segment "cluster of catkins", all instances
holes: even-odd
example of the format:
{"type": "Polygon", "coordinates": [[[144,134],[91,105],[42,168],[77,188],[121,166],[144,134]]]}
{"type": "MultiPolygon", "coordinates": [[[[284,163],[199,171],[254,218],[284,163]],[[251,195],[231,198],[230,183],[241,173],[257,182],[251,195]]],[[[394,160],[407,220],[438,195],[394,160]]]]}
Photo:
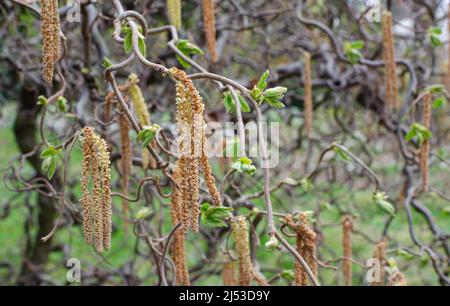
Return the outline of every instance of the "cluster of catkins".
{"type": "Polygon", "coordinates": [[[176,85],[176,103],[177,107],[176,122],[176,126],[179,137],[179,155],[176,166],[180,175],[176,182],[181,194],[181,202],[179,206],[179,214],[182,225],[182,231],[186,232],[190,227],[194,232],[198,232],[199,202],[199,168],[203,171],[205,180],[214,205],[221,206],[221,200],[220,195],[216,187],[211,167],[208,161],[205,132],[206,125],[203,117],[204,105],[201,97],[194,85],[191,79],[187,76],[185,72],[176,68],[171,68],[171,73],[178,81],[176,85]]]}
{"type": "Polygon", "coordinates": [[[112,209],[110,183],[110,161],[106,143],[102,138],[97,135],[92,127],[87,126],[83,130],[82,150],[83,154],[81,181],[82,198],[81,199],[83,218],[84,235],[86,242],[90,245],[94,245],[98,253],[104,250],[109,250],[111,246],[112,209]]]}
{"type": "Polygon", "coordinates": [[[41,0],[41,10],[42,20],[41,24],[42,42],[43,75],[45,80],[48,84],[52,83],[54,75],[54,68],[55,64],[59,59],[61,51],[59,38],[60,26],[60,22],[58,10],[58,0],[41,0]]]}
{"type": "MultiPolygon", "coordinates": [[[[287,215],[284,220],[285,224],[287,224],[296,234],[296,245],[297,251],[304,259],[308,265],[315,276],[317,276],[316,248],[316,235],[314,231],[309,227],[306,214],[302,213],[299,216],[298,220],[294,220],[293,215],[287,215]]],[[[302,265],[297,261],[295,261],[295,284],[298,286],[306,286],[308,281],[308,275],[302,265]]]]}

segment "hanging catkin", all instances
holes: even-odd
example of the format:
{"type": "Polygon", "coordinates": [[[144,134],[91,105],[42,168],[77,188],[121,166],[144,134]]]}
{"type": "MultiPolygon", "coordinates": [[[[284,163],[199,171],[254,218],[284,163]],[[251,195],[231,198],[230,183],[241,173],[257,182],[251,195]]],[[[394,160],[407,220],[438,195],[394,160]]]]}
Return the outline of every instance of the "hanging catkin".
{"type": "Polygon", "coordinates": [[[396,110],[399,106],[398,95],[398,82],[396,73],[395,50],[394,38],[392,30],[393,27],[392,14],[388,11],[383,12],[382,21],[383,47],[383,57],[385,64],[385,79],[386,103],[388,108],[396,110]]]}
{"type": "MultiPolygon", "coordinates": [[[[132,167],[132,162],[131,143],[129,135],[129,130],[130,130],[127,118],[124,113],[119,116],[119,130],[121,145],[121,153],[120,166],[121,174],[120,179],[121,191],[124,196],[128,196],[129,181],[131,173],[132,167]]],[[[126,199],[122,199],[122,211],[125,221],[128,217],[129,204],[126,199]]],[[[127,226],[128,222],[125,222],[125,229],[127,226]]]]}
{"type": "Polygon", "coordinates": [[[304,73],[303,77],[304,89],[304,118],[306,134],[307,138],[311,138],[312,134],[313,118],[313,112],[312,89],[312,84],[311,57],[310,53],[304,51],[304,73]]]}
{"type": "Polygon", "coordinates": [[[386,240],[382,239],[376,246],[373,254],[373,258],[377,259],[379,263],[379,266],[380,270],[378,274],[379,278],[378,282],[376,279],[372,282],[371,281],[371,286],[384,286],[385,271],[385,267],[384,267],[386,262],[385,257],[386,244],[386,240]]]}
{"type": "MultiPolygon", "coordinates": [[[[317,264],[315,259],[316,255],[316,235],[314,231],[309,227],[306,215],[304,213],[300,214],[298,222],[294,221],[292,215],[285,216],[284,222],[295,232],[297,236],[296,241],[296,245],[297,251],[304,259],[308,265],[315,276],[317,276],[317,264]]],[[[298,286],[306,286],[308,281],[308,275],[302,266],[298,261],[295,261],[295,284],[298,286]]]]}
{"type": "MultiPolygon", "coordinates": [[[[174,234],[171,247],[171,254],[175,265],[176,271],[176,281],[177,285],[182,285],[186,286],[190,285],[189,273],[187,267],[186,257],[185,250],[185,234],[182,230],[177,230],[174,234]]],[[[172,221],[173,225],[177,225],[181,220],[182,213],[181,210],[181,206],[182,202],[181,193],[179,189],[175,187],[172,195],[171,212],[172,221]]],[[[177,166],[173,173],[173,178],[176,183],[179,184],[181,180],[180,171],[177,166]]]]}
{"type": "Polygon", "coordinates": [[[238,254],[239,266],[239,286],[249,286],[253,277],[254,270],[250,255],[250,251],[249,236],[248,227],[246,221],[244,217],[241,216],[232,221],[232,234],[236,243],[236,249],[238,254]]]}
{"type": "Polygon", "coordinates": [[[177,30],[180,30],[182,26],[182,16],[181,18],[182,9],[181,0],[166,0],[168,19],[169,19],[169,23],[177,28],[177,30]]]}
{"type": "Polygon", "coordinates": [[[207,45],[208,51],[211,57],[211,61],[214,63],[217,62],[216,41],[215,13],[214,12],[214,0],[202,0],[203,18],[204,29],[207,45]]]}
{"type": "MultiPolygon", "coordinates": [[[[150,126],[151,124],[150,115],[141,90],[139,86],[138,87],[139,80],[136,74],[130,74],[128,81],[130,83],[129,94],[132,103],[138,120],[141,126],[150,126]]],[[[145,169],[149,168],[154,169],[156,168],[156,161],[150,154],[147,148],[143,148],[141,152],[143,167],[145,169]]],[[[149,144],[155,148],[157,144],[153,141],[149,144]]]]}
{"type": "Polygon", "coordinates": [[[54,75],[54,68],[55,64],[59,59],[61,51],[60,50],[59,34],[60,28],[60,22],[58,10],[58,0],[41,0],[41,6],[42,20],[41,24],[42,44],[43,77],[48,84],[52,83],[54,75]]]}
{"type": "Polygon", "coordinates": [[[93,244],[98,252],[110,249],[111,241],[111,219],[112,215],[110,183],[110,160],[106,142],[97,135],[92,127],[85,127],[83,130],[83,140],[82,144],[83,152],[83,156],[81,178],[81,186],[82,196],[81,201],[83,213],[83,223],[85,240],[89,245],[93,244]],[[92,192],[90,191],[89,184],[92,180],[92,192]]]}
{"type": "Polygon", "coordinates": [[[238,281],[236,277],[236,272],[235,261],[230,260],[224,263],[222,268],[222,272],[223,286],[236,286],[238,285],[238,281]]]}
{"type": "MultiPolygon", "coordinates": [[[[447,91],[450,92],[450,44],[448,44],[447,49],[447,71],[446,75],[447,83],[447,91]]],[[[450,33],[450,4],[449,2],[448,8],[447,21],[448,33],[450,33]]]]}
{"type": "Polygon", "coordinates": [[[177,106],[176,125],[179,136],[179,156],[178,165],[182,179],[180,183],[182,198],[182,229],[185,233],[190,226],[194,232],[198,231],[198,217],[200,212],[198,203],[199,197],[199,165],[204,170],[207,186],[213,200],[213,204],[220,205],[221,201],[220,196],[215,185],[214,178],[208,161],[205,134],[205,123],[203,117],[204,104],[200,95],[185,72],[176,68],[172,68],[171,73],[178,81],[176,85],[176,102],[177,106]]]}
{"type": "Polygon", "coordinates": [[[346,215],[343,219],[342,225],[343,227],[343,258],[344,256],[343,263],[343,273],[346,286],[352,286],[352,264],[351,260],[352,256],[352,237],[353,223],[353,219],[351,215],[346,215]]]}
{"type": "MultiPolygon", "coordinates": [[[[430,148],[430,139],[425,139],[422,144],[420,152],[420,168],[422,176],[422,183],[423,191],[428,193],[429,185],[429,172],[428,163],[430,148]]],[[[428,129],[430,129],[431,123],[432,101],[432,93],[427,93],[423,99],[423,126],[428,129]]]]}

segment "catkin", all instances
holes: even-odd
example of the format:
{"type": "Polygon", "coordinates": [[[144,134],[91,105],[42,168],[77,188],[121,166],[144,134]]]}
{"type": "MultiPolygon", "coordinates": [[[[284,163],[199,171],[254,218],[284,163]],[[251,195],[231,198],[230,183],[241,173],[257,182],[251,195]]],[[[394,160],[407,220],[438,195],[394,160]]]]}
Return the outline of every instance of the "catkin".
{"type": "MultiPolygon", "coordinates": [[[[124,114],[119,115],[119,130],[121,145],[121,160],[120,158],[121,174],[120,181],[122,195],[128,196],[129,180],[131,174],[132,166],[132,162],[131,143],[129,135],[129,129],[128,121],[124,114]]],[[[125,220],[127,220],[129,205],[128,201],[126,199],[122,199],[122,210],[125,220]]],[[[125,222],[125,226],[128,224],[125,222]]]]}
{"type": "Polygon", "coordinates": [[[215,185],[215,181],[208,160],[206,145],[205,130],[206,125],[203,117],[204,105],[200,95],[190,79],[185,72],[176,68],[172,68],[171,73],[178,81],[176,85],[176,102],[177,106],[176,125],[179,136],[179,149],[180,153],[178,164],[182,178],[180,185],[182,196],[182,230],[186,232],[189,227],[195,232],[198,231],[199,202],[199,166],[203,170],[208,189],[212,197],[214,205],[220,205],[221,201],[220,196],[215,185]]]}
{"type": "MultiPolygon", "coordinates": [[[[424,192],[428,192],[429,186],[429,172],[428,163],[430,148],[430,139],[425,139],[422,144],[420,152],[420,168],[422,176],[422,187],[424,192]]],[[[424,96],[423,103],[423,126],[428,129],[430,129],[431,125],[432,100],[432,93],[428,93],[424,96]]]]}
{"type": "Polygon", "coordinates": [[[373,258],[377,259],[380,264],[380,270],[379,272],[380,280],[378,281],[371,282],[371,286],[384,286],[385,270],[384,266],[386,262],[385,257],[386,244],[386,240],[382,239],[376,246],[373,254],[373,258]]]}
{"type": "MultiPolygon", "coordinates": [[[[297,251],[304,259],[308,265],[315,276],[317,276],[316,248],[316,235],[314,231],[309,227],[306,216],[303,212],[302,214],[300,214],[298,222],[295,222],[291,214],[285,217],[285,223],[295,232],[297,236],[296,241],[296,245],[297,251]]],[[[308,275],[302,266],[298,261],[295,261],[295,284],[298,286],[306,286],[308,281],[308,275]]]]}
{"type": "Polygon", "coordinates": [[[170,24],[174,26],[179,30],[181,29],[182,25],[182,20],[181,16],[182,10],[181,0],[167,0],[166,3],[167,7],[167,11],[169,22],[170,24]]]}
{"type": "MultiPolygon", "coordinates": [[[[151,124],[150,115],[141,90],[139,86],[138,87],[139,80],[136,74],[130,74],[128,81],[130,83],[130,87],[128,92],[136,114],[138,120],[141,126],[150,126],[151,124]]],[[[147,149],[143,148],[141,152],[143,167],[145,169],[149,168],[154,169],[156,168],[156,161],[147,149]]],[[[156,143],[153,141],[149,144],[154,148],[156,147],[156,143]]]]}
{"type": "Polygon", "coordinates": [[[382,23],[383,45],[383,59],[385,63],[385,79],[386,103],[388,108],[396,110],[399,106],[398,95],[398,82],[396,72],[395,51],[395,47],[393,34],[392,29],[393,25],[391,12],[385,11],[382,16],[382,23]]]}
{"type": "Polygon", "coordinates": [[[42,44],[43,77],[48,84],[52,83],[54,75],[54,67],[59,58],[61,52],[59,39],[60,23],[58,8],[58,0],[41,0],[41,6],[42,20],[41,24],[42,44]]]}
{"type": "Polygon", "coordinates": [[[343,264],[343,273],[346,286],[352,286],[352,264],[351,260],[352,256],[352,237],[353,223],[353,219],[351,215],[346,215],[343,220],[342,224],[343,228],[343,257],[344,255],[343,264]]]}
{"type": "Polygon", "coordinates": [[[248,227],[245,218],[241,216],[232,221],[232,234],[236,243],[236,247],[238,255],[239,265],[239,286],[249,286],[253,277],[254,270],[250,255],[250,251],[248,227]]]}
{"type": "Polygon", "coordinates": [[[309,52],[304,52],[304,73],[303,77],[304,89],[304,117],[306,136],[310,139],[312,135],[313,117],[313,112],[312,89],[312,81],[311,60],[311,56],[309,52]]]}
{"type": "Polygon", "coordinates": [[[205,34],[208,51],[211,57],[211,60],[213,63],[217,62],[216,41],[216,30],[215,23],[214,4],[214,0],[202,0],[203,18],[203,23],[205,34]]]}
{"type": "Polygon", "coordinates": [[[238,285],[238,281],[236,277],[236,272],[235,261],[228,261],[223,264],[222,273],[223,285],[226,286],[236,286],[238,285]]]}
{"type": "MultiPolygon", "coordinates": [[[[189,273],[187,267],[186,257],[185,250],[185,233],[178,229],[174,234],[172,243],[171,248],[171,253],[175,266],[176,270],[176,274],[175,276],[177,284],[186,286],[190,285],[189,273]]],[[[181,193],[179,189],[175,187],[172,195],[171,202],[171,213],[172,221],[173,225],[177,225],[181,220],[182,215],[180,206],[182,203],[181,193]]],[[[177,166],[173,173],[173,178],[176,183],[180,185],[181,178],[180,174],[180,170],[177,166]]]]}
{"type": "Polygon", "coordinates": [[[84,234],[86,242],[91,245],[94,244],[96,251],[100,252],[109,250],[111,245],[111,219],[112,215],[110,181],[110,160],[106,142],[97,135],[92,127],[84,127],[83,132],[84,139],[82,144],[83,156],[81,178],[81,187],[82,195],[81,200],[83,219],[84,234]],[[92,191],[90,191],[89,185],[90,179],[92,182],[92,191]]]}

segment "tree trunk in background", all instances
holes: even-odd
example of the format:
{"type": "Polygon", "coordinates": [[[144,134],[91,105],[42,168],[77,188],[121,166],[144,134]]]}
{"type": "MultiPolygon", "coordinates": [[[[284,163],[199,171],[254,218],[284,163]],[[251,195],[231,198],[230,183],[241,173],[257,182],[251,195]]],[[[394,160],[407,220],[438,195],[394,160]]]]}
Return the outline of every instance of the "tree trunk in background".
{"type": "MultiPolygon", "coordinates": [[[[41,237],[47,235],[52,229],[57,213],[55,206],[54,199],[38,194],[37,200],[38,216],[37,224],[38,226],[36,235],[32,241],[28,242],[24,255],[21,271],[16,284],[23,285],[40,285],[44,282],[39,275],[43,272],[52,248],[52,238],[43,244],[41,237]]],[[[37,100],[38,92],[29,89],[22,87],[21,97],[17,114],[14,124],[14,132],[17,143],[22,154],[30,152],[38,143],[37,136],[37,115],[38,111],[37,100]]],[[[35,155],[31,156],[28,160],[36,172],[36,176],[46,177],[41,171],[41,160],[39,157],[39,151],[35,155]]],[[[54,181],[54,186],[60,186],[60,181],[54,181]]],[[[53,180],[57,180],[59,176],[55,173],[53,180]]]]}

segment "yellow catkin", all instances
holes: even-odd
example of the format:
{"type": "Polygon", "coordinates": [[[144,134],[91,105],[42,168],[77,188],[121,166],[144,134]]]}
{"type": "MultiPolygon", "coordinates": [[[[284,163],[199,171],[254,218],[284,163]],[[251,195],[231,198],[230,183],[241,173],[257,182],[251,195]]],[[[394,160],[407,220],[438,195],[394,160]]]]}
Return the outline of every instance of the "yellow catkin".
{"type": "Polygon", "coordinates": [[[235,261],[228,261],[223,264],[222,273],[223,285],[226,286],[236,286],[238,285],[238,281],[236,276],[236,272],[235,261]]]}
{"type": "Polygon", "coordinates": [[[396,73],[395,50],[394,38],[392,30],[393,26],[392,15],[390,11],[384,11],[382,17],[382,23],[383,45],[383,57],[385,64],[385,79],[386,103],[388,108],[395,110],[399,108],[398,93],[398,82],[396,73]]]}
{"type": "Polygon", "coordinates": [[[111,222],[112,212],[110,182],[110,160],[106,142],[95,133],[93,127],[85,127],[83,130],[83,155],[81,179],[81,188],[82,194],[81,201],[83,212],[83,222],[85,239],[89,245],[93,243],[98,253],[110,249],[111,243],[111,222]],[[92,192],[90,191],[89,184],[90,178],[92,182],[92,192]]]}
{"type": "Polygon", "coordinates": [[[380,264],[379,266],[380,268],[379,275],[380,277],[379,281],[370,282],[371,286],[384,286],[385,270],[385,262],[386,264],[385,256],[386,244],[386,240],[382,239],[376,246],[373,254],[373,258],[377,259],[380,264]]]}
{"type": "MultiPolygon", "coordinates": [[[[425,139],[422,144],[420,152],[420,168],[422,176],[422,187],[424,192],[428,192],[429,186],[429,173],[428,162],[430,150],[430,139],[425,139]]],[[[425,96],[423,100],[423,126],[430,130],[431,124],[432,102],[432,94],[428,92],[425,96]]]]}
{"type": "Polygon", "coordinates": [[[214,63],[217,62],[216,41],[216,30],[215,23],[214,4],[214,0],[202,0],[203,17],[204,29],[207,45],[208,51],[211,57],[211,61],[214,63]]]}
{"type": "Polygon", "coordinates": [[[306,136],[311,139],[312,134],[313,118],[312,83],[311,59],[310,53],[304,51],[304,73],[303,77],[304,89],[304,117],[306,136]]]}
{"type": "Polygon", "coordinates": [[[215,185],[215,181],[208,160],[206,144],[205,131],[206,124],[203,117],[204,105],[200,95],[190,79],[185,72],[176,68],[172,68],[171,73],[178,81],[176,85],[176,102],[177,106],[176,125],[179,136],[179,149],[180,153],[179,162],[179,169],[183,178],[180,185],[183,201],[182,208],[183,216],[182,220],[183,226],[182,228],[185,232],[190,226],[194,232],[198,231],[198,217],[200,212],[198,203],[199,197],[199,166],[203,169],[207,186],[213,200],[213,204],[220,205],[221,201],[220,196],[215,185]]]}
{"type": "Polygon", "coordinates": [[[41,24],[42,44],[43,77],[48,84],[52,83],[54,75],[54,67],[59,58],[61,52],[59,39],[60,23],[58,9],[58,0],[41,0],[41,4],[42,20],[41,24]]]}
{"type": "Polygon", "coordinates": [[[89,189],[89,181],[91,170],[92,161],[95,157],[94,156],[94,148],[92,147],[93,141],[93,131],[89,128],[84,128],[84,140],[82,146],[83,156],[82,167],[81,180],[81,184],[82,198],[81,198],[83,218],[83,224],[84,236],[86,241],[90,246],[93,242],[92,215],[92,209],[93,205],[92,200],[89,189]]]}
{"type": "MultiPolygon", "coordinates": [[[[177,230],[174,235],[171,247],[171,254],[175,265],[176,271],[176,281],[177,285],[182,285],[186,286],[190,285],[189,273],[187,267],[186,257],[185,250],[185,234],[182,230],[177,230]]],[[[180,205],[182,204],[181,191],[177,188],[175,188],[172,195],[171,212],[172,221],[173,225],[177,225],[181,220],[182,213],[180,205]]],[[[173,173],[173,178],[176,183],[179,184],[181,180],[180,171],[177,167],[173,173]]]]}
{"type": "MultiPolygon", "coordinates": [[[[121,173],[120,180],[121,190],[122,194],[126,196],[128,195],[129,182],[130,174],[131,176],[132,164],[131,141],[129,135],[129,126],[128,121],[124,114],[119,116],[119,130],[121,145],[121,156],[120,163],[121,173]]],[[[129,203],[126,199],[122,199],[122,210],[125,220],[127,220],[129,207],[129,203]]],[[[127,226],[127,222],[125,222],[125,226],[127,226]]]]}
{"type": "MultiPolygon", "coordinates": [[[[136,74],[130,74],[128,81],[130,83],[129,94],[132,103],[138,120],[141,126],[147,126],[151,125],[150,115],[141,90],[139,86],[138,87],[139,80],[136,74]]],[[[149,168],[154,169],[156,168],[156,160],[151,156],[149,151],[145,147],[141,152],[143,167],[145,169],[149,168]]],[[[156,143],[157,142],[153,141],[149,144],[154,148],[156,147],[156,143]]]]}
{"type": "MultiPolygon", "coordinates": [[[[316,248],[316,235],[314,231],[309,227],[306,215],[302,213],[300,214],[298,222],[294,221],[292,215],[285,216],[285,223],[297,234],[296,245],[297,251],[304,259],[308,265],[315,276],[317,276],[316,248]]],[[[298,286],[306,286],[308,282],[308,276],[306,272],[302,266],[298,261],[295,261],[295,284],[298,286]]]]}
{"type": "Polygon", "coordinates": [[[352,286],[352,264],[351,260],[352,256],[352,237],[353,223],[353,219],[351,215],[346,215],[343,220],[342,224],[343,228],[343,272],[346,287],[347,286],[352,286]]]}
{"type": "Polygon", "coordinates": [[[241,216],[236,218],[232,223],[232,232],[234,239],[236,243],[236,247],[238,255],[239,265],[239,286],[249,286],[253,277],[254,270],[250,255],[250,251],[248,226],[245,218],[241,216]]]}
{"type": "Polygon", "coordinates": [[[181,17],[182,9],[181,0],[166,0],[168,19],[169,19],[169,23],[174,26],[179,30],[181,29],[182,25],[182,15],[181,17]]]}

